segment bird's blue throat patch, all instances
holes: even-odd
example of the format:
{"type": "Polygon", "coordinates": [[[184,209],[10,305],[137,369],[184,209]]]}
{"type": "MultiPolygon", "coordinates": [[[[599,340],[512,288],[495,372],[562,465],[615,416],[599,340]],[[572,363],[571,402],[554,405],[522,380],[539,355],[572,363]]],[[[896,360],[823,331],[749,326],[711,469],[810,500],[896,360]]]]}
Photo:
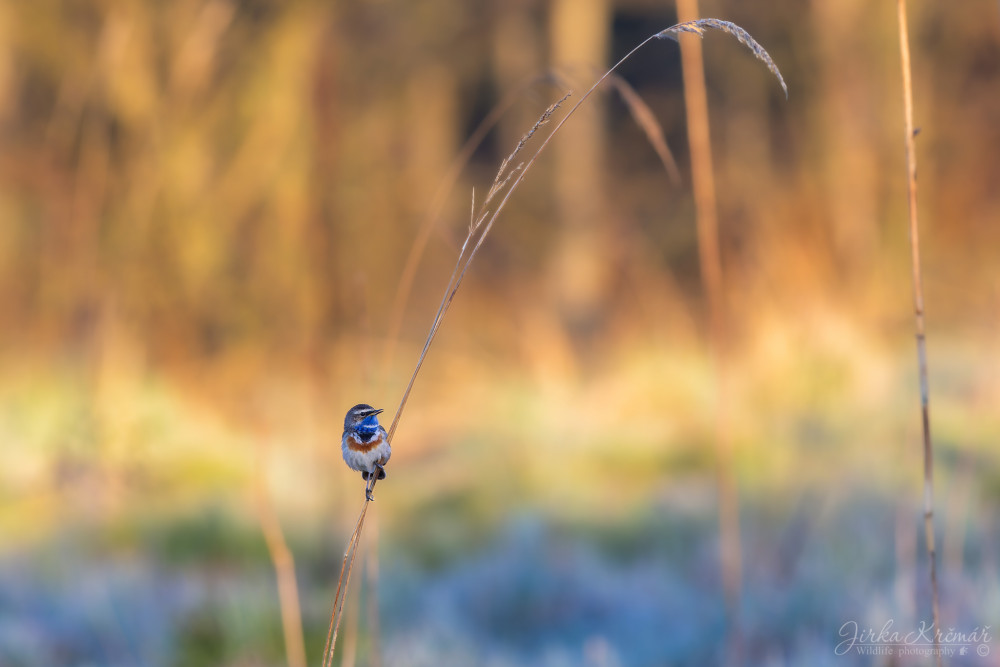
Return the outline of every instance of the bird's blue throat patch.
{"type": "Polygon", "coordinates": [[[367,441],[377,433],[379,428],[379,424],[376,415],[371,415],[363,420],[356,428],[356,430],[360,438],[367,441]]]}

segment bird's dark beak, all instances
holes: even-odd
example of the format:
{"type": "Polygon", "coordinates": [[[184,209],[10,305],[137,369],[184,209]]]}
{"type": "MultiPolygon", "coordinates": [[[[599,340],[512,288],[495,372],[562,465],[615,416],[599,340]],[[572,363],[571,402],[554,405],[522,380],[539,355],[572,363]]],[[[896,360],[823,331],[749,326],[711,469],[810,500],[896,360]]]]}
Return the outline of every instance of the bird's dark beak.
{"type": "Polygon", "coordinates": [[[374,416],[382,413],[383,411],[384,413],[384,409],[377,409],[373,411],[370,416],[374,416]]]}

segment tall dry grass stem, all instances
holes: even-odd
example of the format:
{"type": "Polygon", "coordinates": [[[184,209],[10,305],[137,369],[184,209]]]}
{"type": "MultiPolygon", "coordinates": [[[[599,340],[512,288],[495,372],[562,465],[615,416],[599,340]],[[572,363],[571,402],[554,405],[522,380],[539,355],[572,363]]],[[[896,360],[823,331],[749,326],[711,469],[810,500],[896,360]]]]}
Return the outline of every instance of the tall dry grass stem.
{"type": "MultiPolygon", "coordinates": [[[[732,23],[715,19],[701,19],[674,25],[650,36],[630,51],[594,83],[556,124],[526,161],[516,161],[526,145],[542,127],[548,124],[554,114],[569,97],[569,92],[548,108],[502,162],[484,200],[477,208],[473,199],[472,215],[466,236],[421,351],[388,431],[388,441],[392,441],[415,381],[421,369],[431,345],[474,259],[503,209],[541,154],[567,121],[604,81],[639,50],[654,39],[674,39],[682,32],[703,35],[707,27],[734,35],[774,72],[784,89],[785,84],[769,55],[746,31],[732,23]]],[[[372,475],[366,488],[368,492],[344,555],[333,606],[326,644],[324,648],[324,667],[332,664],[343,606],[367,513],[377,482],[377,476],[372,475]]]]}
{"type": "Polygon", "coordinates": [[[930,426],[929,405],[929,387],[927,361],[924,306],[920,253],[917,201],[917,171],[913,112],[912,83],[906,7],[906,0],[897,0],[897,6],[903,91],[904,125],[904,139],[906,162],[910,245],[916,342],[920,391],[924,468],[924,521],[926,548],[928,553],[934,630],[934,644],[937,666],[941,666],[940,635],[939,593],[937,580],[933,501],[933,452],[930,426]]]}
{"type": "MultiPolygon", "coordinates": [[[[739,497],[735,478],[731,437],[728,426],[728,374],[726,314],[721,255],[719,243],[717,203],[701,40],[685,39],[680,41],[687,125],[689,140],[700,272],[709,312],[709,341],[713,358],[715,385],[714,428],[713,436],[717,471],[721,577],[729,622],[728,639],[728,661],[733,664],[742,663],[742,634],[739,619],[742,585],[742,549],[740,532],[739,497]]],[[[683,21],[696,19],[698,15],[698,0],[677,0],[678,18],[683,21]]]]}

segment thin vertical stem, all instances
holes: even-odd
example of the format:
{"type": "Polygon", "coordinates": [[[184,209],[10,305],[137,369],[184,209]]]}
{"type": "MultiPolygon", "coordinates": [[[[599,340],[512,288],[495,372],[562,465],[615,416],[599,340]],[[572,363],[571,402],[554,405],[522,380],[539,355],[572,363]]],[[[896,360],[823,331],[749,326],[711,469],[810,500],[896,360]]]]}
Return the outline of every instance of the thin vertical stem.
{"type": "MultiPolygon", "coordinates": [[[[720,297],[722,288],[722,272],[719,246],[716,195],[711,149],[710,131],[701,38],[679,38],[682,57],[682,69],[692,172],[692,185],[696,209],[698,248],[702,276],[714,323],[721,323],[720,297]]],[[[677,0],[678,20],[682,22],[692,21],[698,18],[697,0],[677,0]]]]}
{"type": "MultiPolygon", "coordinates": [[[[739,614],[742,583],[742,562],[738,495],[733,468],[731,442],[726,423],[727,386],[726,351],[726,330],[721,257],[719,244],[717,207],[701,39],[693,36],[679,39],[680,44],[696,218],[700,270],[709,312],[709,331],[715,374],[715,438],[718,482],[720,534],[720,557],[724,592],[731,625],[729,662],[738,664],[741,660],[741,641],[739,614]]],[[[677,0],[678,19],[681,23],[698,19],[698,0],[677,0]]]]}
{"type": "Polygon", "coordinates": [[[905,146],[910,240],[916,341],[920,390],[924,464],[924,517],[926,546],[929,560],[935,652],[937,666],[942,664],[940,648],[939,600],[936,567],[936,555],[933,514],[933,453],[930,427],[929,406],[929,389],[927,363],[924,306],[920,259],[917,202],[915,135],[913,116],[912,84],[906,8],[905,0],[897,0],[905,127],[905,146]]]}

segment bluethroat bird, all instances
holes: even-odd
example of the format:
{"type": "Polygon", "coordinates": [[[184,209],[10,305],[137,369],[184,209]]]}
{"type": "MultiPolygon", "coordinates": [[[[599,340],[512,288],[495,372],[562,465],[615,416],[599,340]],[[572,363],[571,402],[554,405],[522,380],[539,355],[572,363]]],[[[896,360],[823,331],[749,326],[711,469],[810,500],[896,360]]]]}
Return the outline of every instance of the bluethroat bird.
{"type": "Polygon", "coordinates": [[[377,415],[384,411],[365,404],[357,404],[346,413],[342,441],[342,452],[344,460],[351,469],[361,471],[363,480],[372,480],[366,488],[366,498],[372,501],[371,488],[375,479],[384,479],[386,475],[384,465],[390,460],[391,450],[386,431],[378,422],[377,415]]]}

